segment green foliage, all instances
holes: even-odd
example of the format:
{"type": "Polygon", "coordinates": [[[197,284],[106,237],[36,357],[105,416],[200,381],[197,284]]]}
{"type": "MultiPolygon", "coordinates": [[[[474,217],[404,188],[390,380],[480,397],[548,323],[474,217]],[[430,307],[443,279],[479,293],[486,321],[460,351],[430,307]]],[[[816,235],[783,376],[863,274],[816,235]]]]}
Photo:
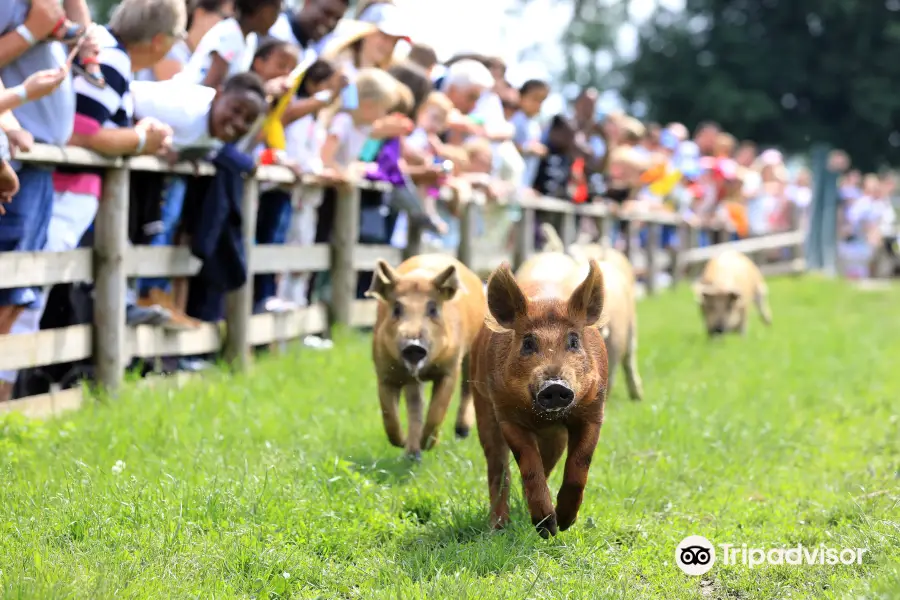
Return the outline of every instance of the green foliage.
{"type": "Polygon", "coordinates": [[[895,0],[864,2],[851,0],[688,0],[682,14],[659,10],[641,32],[638,59],[621,67],[627,81],[622,93],[630,100],[648,103],[650,117],[660,121],[681,121],[692,126],[705,119],[716,120],[737,136],[805,152],[812,142],[822,141],[847,150],[859,166],[870,168],[900,160],[900,96],[896,92],[896,83],[900,78],[900,3],[895,0]]]}
{"type": "Polygon", "coordinates": [[[91,9],[91,15],[95,22],[100,23],[106,23],[114,7],[120,3],[116,0],[88,0],[88,3],[91,9]]]}
{"type": "MultiPolygon", "coordinates": [[[[900,291],[861,292],[844,284],[811,279],[771,282],[775,326],[764,329],[754,314],[747,337],[707,342],[689,288],[641,302],[640,362],[647,398],[638,404],[628,400],[621,376],[611,397],[578,523],[548,542],[535,534],[522,501],[518,470],[513,466],[513,524],[506,532],[489,532],[485,463],[476,435],[464,441],[452,440],[453,414],[446,420],[441,444],[413,466],[385,441],[366,336],[343,336],[332,352],[303,351],[258,361],[251,377],[213,373],[178,390],[130,388],[115,403],[91,405],[58,421],[34,422],[15,415],[0,417],[0,598],[167,598],[478,599],[682,599],[895,597],[900,585],[900,508],[897,503],[900,460],[896,399],[899,386],[900,320],[893,318],[900,291]],[[703,535],[716,543],[771,547],[795,545],[869,548],[860,566],[716,566],[702,578],[688,577],[674,566],[675,545],[688,534],[703,535]]],[[[550,482],[555,493],[562,479],[558,470],[550,482]]]]}

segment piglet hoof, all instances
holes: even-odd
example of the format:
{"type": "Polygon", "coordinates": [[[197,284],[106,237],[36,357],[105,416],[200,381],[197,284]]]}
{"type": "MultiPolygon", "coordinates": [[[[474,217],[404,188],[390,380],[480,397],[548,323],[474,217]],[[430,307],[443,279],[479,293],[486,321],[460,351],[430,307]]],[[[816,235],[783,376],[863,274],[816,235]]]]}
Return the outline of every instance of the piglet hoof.
{"type": "Polygon", "coordinates": [[[407,450],[406,457],[411,461],[416,463],[420,463],[422,459],[422,454],[421,450],[415,450],[413,451],[407,450]]]}
{"type": "Polygon", "coordinates": [[[466,426],[458,425],[455,428],[455,432],[457,439],[465,439],[469,436],[470,432],[470,428],[466,426]]]}
{"type": "Polygon", "coordinates": [[[532,521],[539,535],[544,539],[548,539],[551,535],[554,536],[558,533],[557,519],[555,513],[553,513],[542,518],[536,518],[532,517],[532,521]]]}
{"type": "Polygon", "coordinates": [[[575,522],[577,518],[577,514],[569,515],[565,513],[559,513],[558,511],[557,516],[558,527],[560,531],[565,531],[571,527],[575,522]]]}
{"type": "Polygon", "coordinates": [[[422,447],[426,450],[430,450],[434,448],[438,443],[438,439],[437,435],[430,435],[427,439],[423,439],[421,442],[422,447]]]}

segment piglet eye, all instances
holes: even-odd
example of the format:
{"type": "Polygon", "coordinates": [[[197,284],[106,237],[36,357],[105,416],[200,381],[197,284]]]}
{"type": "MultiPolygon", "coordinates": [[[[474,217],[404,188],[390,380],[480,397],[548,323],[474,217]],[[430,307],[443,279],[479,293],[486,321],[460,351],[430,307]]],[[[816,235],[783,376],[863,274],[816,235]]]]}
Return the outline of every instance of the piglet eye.
{"type": "Polygon", "coordinates": [[[438,310],[437,303],[433,301],[429,301],[426,305],[426,314],[428,318],[438,318],[438,310]]]}
{"type": "Polygon", "coordinates": [[[402,317],[403,313],[403,305],[399,302],[395,302],[392,309],[392,314],[394,319],[398,319],[402,317]]]}
{"type": "Polygon", "coordinates": [[[537,340],[534,336],[529,334],[524,337],[522,344],[521,351],[522,355],[526,356],[536,354],[538,351],[538,347],[537,340]]]}
{"type": "Polygon", "coordinates": [[[567,351],[578,351],[580,348],[580,339],[577,333],[573,332],[570,332],[567,337],[567,342],[566,347],[567,351]]]}

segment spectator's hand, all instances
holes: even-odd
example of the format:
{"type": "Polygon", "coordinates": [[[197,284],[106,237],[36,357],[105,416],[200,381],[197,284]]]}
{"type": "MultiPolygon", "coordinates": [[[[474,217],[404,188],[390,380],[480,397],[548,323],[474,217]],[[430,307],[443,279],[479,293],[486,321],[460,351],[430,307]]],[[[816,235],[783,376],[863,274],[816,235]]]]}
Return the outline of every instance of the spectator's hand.
{"type": "Polygon", "coordinates": [[[0,215],[5,214],[5,209],[3,205],[12,201],[19,189],[19,181],[17,175],[7,160],[0,163],[0,215]]]}
{"type": "Polygon", "coordinates": [[[87,29],[78,52],[79,57],[83,59],[88,58],[95,58],[99,55],[101,48],[99,38],[99,31],[102,28],[95,23],[92,23],[87,29]]]}
{"type": "Polygon", "coordinates": [[[325,184],[336,185],[345,185],[348,181],[345,175],[337,170],[332,168],[325,168],[318,176],[325,184]]]}
{"type": "Polygon", "coordinates": [[[430,187],[437,186],[445,176],[443,171],[439,165],[429,165],[426,169],[421,172],[414,178],[414,182],[418,185],[422,185],[430,187]]]}
{"type": "Polygon", "coordinates": [[[28,152],[33,148],[34,142],[34,138],[32,134],[24,130],[18,129],[6,131],[10,147],[11,152],[14,156],[19,152],[28,152]]]}
{"type": "Polygon", "coordinates": [[[291,86],[291,82],[289,76],[283,76],[281,77],[277,77],[266,82],[265,81],[264,89],[267,95],[272,96],[277,98],[282,96],[290,90],[291,86]]]}
{"type": "Polygon", "coordinates": [[[433,134],[429,134],[427,139],[430,148],[434,155],[438,156],[442,156],[443,152],[444,145],[439,136],[433,134]]]}
{"type": "Polygon", "coordinates": [[[548,151],[547,147],[543,144],[537,141],[531,141],[524,148],[527,154],[542,157],[546,156],[548,151]]]}
{"type": "Polygon", "coordinates": [[[378,120],[373,129],[373,133],[377,133],[378,137],[384,139],[398,137],[404,137],[410,133],[413,127],[412,120],[402,114],[392,114],[378,120]]]}
{"type": "Polygon", "coordinates": [[[146,142],[141,154],[150,155],[154,155],[167,152],[171,145],[172,129],[168,126],[157,120],[152,118],[144,118],[134,126],[136,130],[142,130],[146,136],[146,142]]]}
{"type": "Polygon", "coordinates": [[[349,78],[343,72],[336,72],[328,83],[330,84],[328,88],[332,91],[335,97],[339,95],[343,89],[349,85],[349,78]]]}
{"type": "Polygon", "coordinates": [[[54,30],[61,19],[65,18],[65,13],[62,4],[59,0],[32,0],[30,9],[25,21],[25,25],[32,34],[38,40],[42,40],[48,37],[50,33],[54,30]]]}
{"type": "Polygon", "coordinates": [[[23,83],[28,100],[35,100],[43,97],[55,91],[68,75],[68,67],[61,67],[57,69],[51,69],[39,71],[29,76],[23,83]]]}

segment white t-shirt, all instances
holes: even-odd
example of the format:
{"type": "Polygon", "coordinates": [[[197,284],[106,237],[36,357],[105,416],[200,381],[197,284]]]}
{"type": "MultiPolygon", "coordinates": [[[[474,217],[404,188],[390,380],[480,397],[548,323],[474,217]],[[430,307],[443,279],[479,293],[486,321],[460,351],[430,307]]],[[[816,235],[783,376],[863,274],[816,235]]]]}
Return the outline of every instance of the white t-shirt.
{"type": "Polygon", "coordinates": [[[357,127],[353,122],[351,114],[342,112],[333,117],[328,129],[328,134],[336,136],[339,140],[339,147],[335,156],[335,164],[345,168],[358,161],[362,149],[368,137],[371,127],[357,127]]]}
{"type": "Polygon", "coordinates": [[[222,142],[212,137],[209,130],[210,113],[216,90],[209,87],[177,80],[159,82],[137,81],[131,83],[131,93],[134,104],[134,113],[137,121],[145,117],[151,117],[169,125],[173,130],[173,148],[178,151],[187,148],[207,147],[214,149],[221,146],[222,142]]]}
{"type": "Polygon", "coordinates": [[[183,71],[175,77],[198,84],[203,82],[212,63],[212,56],[214,52],[229,64],[229,68],[226,75],[226,79],[249,70],[256,52],[258,41],[256,34],[252,33],[245,37],[236,19],[230,18],[222,21],[215,25],[204,35],[183,71]]]}
{"type": "Polygon", "coordinates": [[[322,170],[321,150],[325,137],[325,133],[319,123],[316,114],[309,114],[291,123],[285,128],[286,150],[288,157],[296,162],[303,172],[310,173],[316,173],[322,170]]]}

